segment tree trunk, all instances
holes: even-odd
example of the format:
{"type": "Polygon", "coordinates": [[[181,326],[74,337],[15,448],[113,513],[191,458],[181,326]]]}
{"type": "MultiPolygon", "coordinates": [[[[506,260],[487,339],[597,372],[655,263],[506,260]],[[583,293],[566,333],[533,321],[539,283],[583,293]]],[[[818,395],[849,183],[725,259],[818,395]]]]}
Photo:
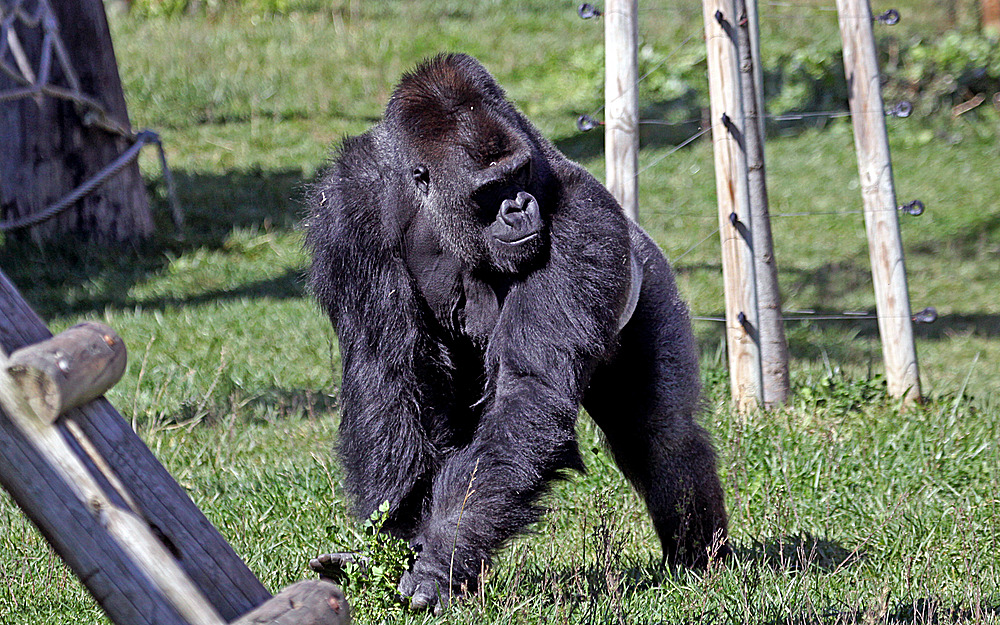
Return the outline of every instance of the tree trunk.
{"type": "MultiPolygon", "coordinates": [[[[100,170],[114,161],[133,144],[134,138],[119,135],[89,121],[94,111],[64,98],[44,94],[0,102],[0,219],[8,221],[39,213],[93,177],[100,170]]],[[[29,80],[72,92],[72,73],[79,79],[79,93],[99,103],[111,124],[130,132],[130,125],[102,0],[47,0],[57,25],[56,33],[65,46],[72,72],[66,72],[53,49],[50,74],[46,82],[42,66],[45,19],[35,26],[16,19],[12,29],[27,61],[29,80]]],[[[30,237],[37,241],[56,240],[68,233],[99,244],[136,242],[152,234],[153,224],[146,192],[135,160],[61,214],[30,229],[30,237]]],[[[0,95],[23,86],[0,71],[0,95]]],[[[9,49],[1,60],[8,66],[25,70],[9,49]]],[[[29,0],[22,5],[32,13],[37,3],[29,0]]]]}
{"type": "Polygon", "coordinates": [[[984,33],[990,33],[994,35],[1000,35],[1000,0],[981,0],[981,19],[982,29],[984,33]]]}

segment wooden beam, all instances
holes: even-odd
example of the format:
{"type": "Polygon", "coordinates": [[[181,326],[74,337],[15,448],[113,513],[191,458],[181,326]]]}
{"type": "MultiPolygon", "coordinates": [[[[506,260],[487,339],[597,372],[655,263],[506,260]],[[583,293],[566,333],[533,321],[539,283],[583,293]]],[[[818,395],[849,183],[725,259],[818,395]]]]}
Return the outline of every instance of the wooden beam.
{"type": "MultiPolygon", "coordinates": [[[[108,499],[103,508],[115,516],[121,510],[135,517],[117,518],[123,523],[139,522],[152,531],[170,556],[222,618],[229,622],[265,602],[271,595],[112,406],[101,397],[57,420],[53,426],[108,499]]],[[[120,623],[185,623],[159,592],[149,592],[149,577],[126,564],[128,555],[105,530],[100,518],[109,523],[108,515],[97,515],[83,506],[73,506],[79,492],[51,468],[5,411],[0,410],[0,481],[109,614],[121,614],[120,623]]],[[[52,336],[4,274],[0,271],[0,350],[7,354],[52,336]]]]}
{"type": "Polygon", "coordinates": [[[744,150],[746,120],[740,95],[740,81],[736,45],[737,15],[734,0],[703,0],[717,195],[726,313],[726,330],[732,397],[739,411],[745,412],[762,404],[762,377],[759,344],[759,323],[753,248],[752,217],[749,211],[747,167],[744,150]]]}
{"type": "Polygon", "coordinates": [[[86,587],[114,622],[141,625],[188,625],[145,575],[133,565],[121,546],[104,530],[97,517],[81,506],[73,504],[77,495],[12,422],[4,410],[0,407],[0,482],[22,509],[32,509],[31,518],[49,543],[75,574],[83,580],[86,587]]]}
{"type": "Polygon", "coordinates": [[[61,414],[101,396],[120,379],[125,370],[127,358],[124,342],[113,329],[103,324],[92,322],[85,322],[73,327],[46,341],[17,350],[7,359],[7,371],[36,416],[50,424],[61,414]]]}
{"type": "Polygon", "coordinates": [[[910,305],[888,140],[886,128],[871,10],[867,0],[837,0],[838,15],[843,43],[843,52],[860,178],[879,326],[889,392],[892,396],[912,402],[921,400],[921,389],[912,326],[910,305]]]}
{"type": "Polygon", "coordinates": [[[626,215],[634,221],[638,221],[638,160],[639,142],[638,121],[637,0],[606,0],[604,13],[606,69],[605,74],[605,138],[606,186],[623,209],[626,215]]]}
{"type": "Polygon", "coordinates": [[[760,60],[754,53],[754,34],[757,30],[756,11],[750,12],[749,5],[756,5],[755,0],[735,0],[741,96],[745,115],[745,153],[747,168],[749,211],[751,215],[753,249],[758,311],[762,390],[763,407],[770,408],[787,403],[790,393],[788,344],[785,333],[769,210],[764,152],[763,97],[758,91],[760,60]]]}
{"type": "MultiPolygon", "coordinates": [[[[144,591],[158,598],[162,597],[185,622],[194,625],[225,625],[222,620],[182,571],[173,557],[145,523],[131,510],[114,502],[88,466],[71,446],[74,437],[85,453],[92,447],[76,428],[70,427],[73,438],[65,437],[57,426],[35,414],[28,400],[9,374],[4,351],[0,351],[0,392],[0,404],[5,415],[55,475],[50,479],[58,479],[72,491],[68,499],[59,501],[40,499],[27,501],[29,514],[38,508],[59,507],[84,509],[95,518],[103,533],[108,535],[121,550],[126,560],[115,563],[137,571],[151,583],[144,591]]],[[[102,477],[113,486],[119,483],[110,468],[97,457],[91,457],[102,477]]],[[[64,527],[58,532],[60,539],[71,545],[79,543],[82,538],[74,534],[71,527],[64,527]]],[[[111,618],[124,625],[126,616],[110,612],[111,618]]],[[[116,493],[127,501],[126,506],[135,505],[125,491],[116,493]]],[[[102,569],[108,565],[98,561],[102,569]]]]}

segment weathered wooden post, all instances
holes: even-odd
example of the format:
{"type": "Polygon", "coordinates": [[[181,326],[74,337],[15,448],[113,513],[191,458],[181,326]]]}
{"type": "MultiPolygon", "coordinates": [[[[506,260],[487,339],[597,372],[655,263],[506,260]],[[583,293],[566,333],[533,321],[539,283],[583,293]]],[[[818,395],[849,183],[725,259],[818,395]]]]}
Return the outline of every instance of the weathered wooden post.
{"type": "Polygon", "coordinates": [[[606,186],[631,219],[638,221],[638,160],[639,142],[638,123],[637,0],[607,0],[604,11],[606,68],[605,83],[605,138],[606,186]]]}
{"type": "Polygon", "coordinates": [[[749,5],[756,5],[755,0],[736,0],[737,44],[739,59],[741,95],[745,113],[745,153],[747,168],[749,210],[751,214],[753,250],[757,290],[763,406],[770,408],[787,402],[790,392],[788,347],[785,333],[769,210],[764,152],[763,96],[758,90],[761,81],[760,62],[755,53],[756,11],[750,12],[749,5]]]}
{"type": "Polygon", "coordinates": [[[879,326],[889,392],[894,397],[904,397],[909,402],[921,400],[921,392],[898,215],[873,28],[873,16],[867,0],[837,0],[838,15],[843,43],[843,52],[858,162],[879,326]]]}
{"type": "Polygon", "coordinates": [[[121,625],[223,625],[236,619],[242,625],[270,623],[286,625],[342,625],[349,621],[349,608],[341,591],[328,581],[306,581],[288,587],[274,599],[110,404],[99,396],[120,378],[125,364],[124,343],[113,330],[100,324],[81,324],[53,338],[6,277],[0,271],[0,482],[96,599],[112,621],[121,625]]]}
{"type": "Polygon", "coordinates": [[[763,404],[762,390],[763,386],[759,344],[759,323],[753,248],[752,216],[749,211],[747,167],[744,150],[746,120],[740,95],[740,76],[736,48],[738,19],[734,0],[703,0],[715,165],[726,313],[726,330],[732,395],[739,411],[746,411],[763,404]]]}

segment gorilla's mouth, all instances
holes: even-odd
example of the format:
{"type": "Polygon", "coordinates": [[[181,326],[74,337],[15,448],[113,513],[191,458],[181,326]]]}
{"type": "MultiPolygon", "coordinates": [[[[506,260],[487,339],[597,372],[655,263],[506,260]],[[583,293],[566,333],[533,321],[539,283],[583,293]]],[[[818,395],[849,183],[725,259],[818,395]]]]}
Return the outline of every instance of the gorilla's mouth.
{"type": "Polygon", "coordinates": [[[538,238],[541,232],[534,232],[518,238],[509,240],[498,236],[497,235],[496,240],[503,245],[512,247],[517,246],[537,238],[538,238]]]}

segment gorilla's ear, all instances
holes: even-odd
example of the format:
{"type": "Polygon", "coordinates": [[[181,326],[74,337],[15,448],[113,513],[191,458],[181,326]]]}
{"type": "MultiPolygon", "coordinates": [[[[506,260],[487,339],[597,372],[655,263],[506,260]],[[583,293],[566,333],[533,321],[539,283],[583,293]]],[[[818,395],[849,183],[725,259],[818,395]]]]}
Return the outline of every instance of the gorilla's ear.
{"type": "Polygon", "coordinates": [[[428,192],[429,184],[429,172],[426,166],[422,164],[418,164],[413,170],[412,175],[418,189],[425,194],[428,192]]]}

